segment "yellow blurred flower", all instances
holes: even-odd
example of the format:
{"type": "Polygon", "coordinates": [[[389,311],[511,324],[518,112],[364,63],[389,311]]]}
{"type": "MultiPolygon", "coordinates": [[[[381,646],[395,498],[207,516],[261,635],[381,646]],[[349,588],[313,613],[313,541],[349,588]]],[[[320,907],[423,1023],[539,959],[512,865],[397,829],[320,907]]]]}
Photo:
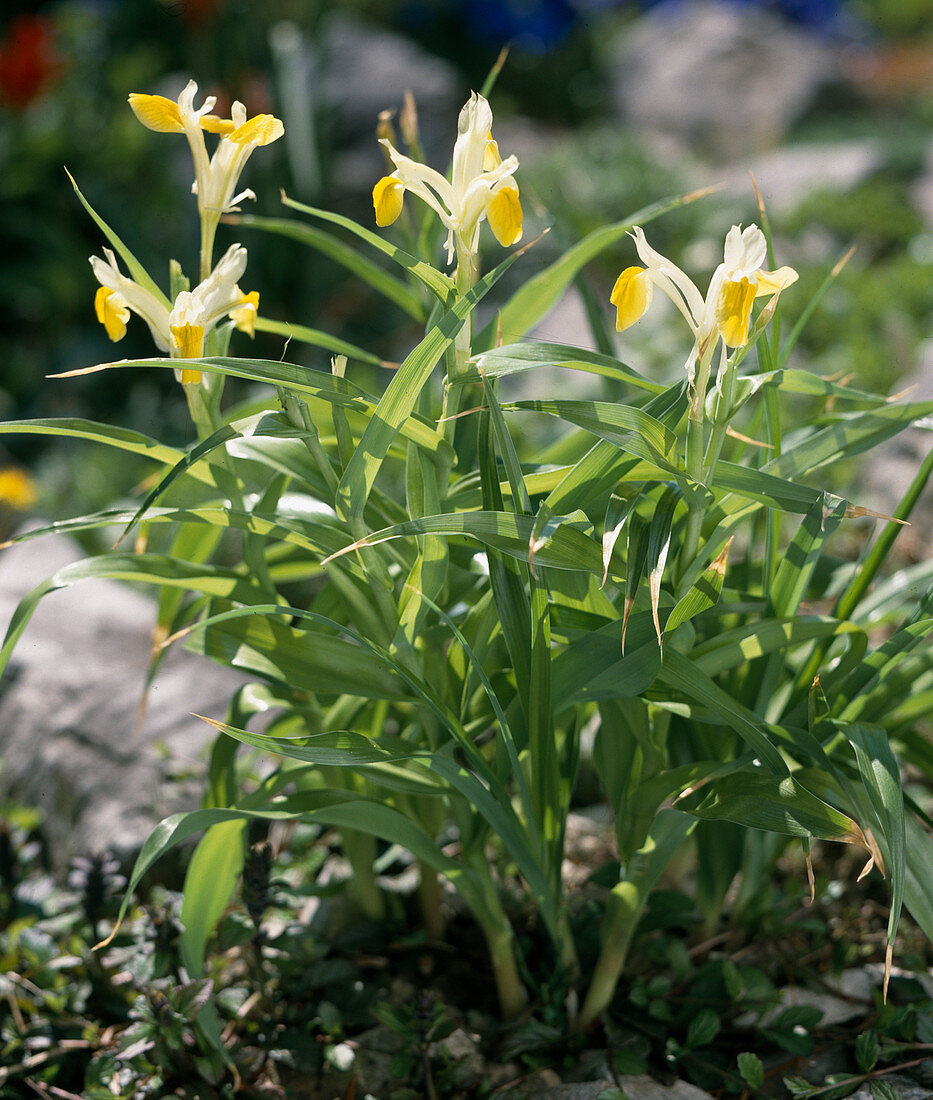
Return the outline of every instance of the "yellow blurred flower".
{"type": "Polygon", "coordinates": [[[14,467],[0,468],[0,503],[19,510],[26,510],[34,505],[38,496],[34,481],[24,470],[14,467]]]}

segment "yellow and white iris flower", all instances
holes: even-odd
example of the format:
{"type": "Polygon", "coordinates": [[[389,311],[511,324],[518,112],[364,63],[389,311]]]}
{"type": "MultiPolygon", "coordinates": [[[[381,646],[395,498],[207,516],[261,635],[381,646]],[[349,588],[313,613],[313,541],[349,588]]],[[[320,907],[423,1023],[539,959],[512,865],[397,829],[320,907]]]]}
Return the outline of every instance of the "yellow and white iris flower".
{"type": "Polygon", "coordinates": [[[379,180],[372,193],[377,225],[383,227],[392,224],[401,213],[404,193],[408,191],[416,195],[435,211],[448,230],[446,245],[448,262],[452,263],[455,251],[472,266],[475,261],[481,222],[486,219],[500,244],[507,247],[518,242],[522,235],[522,211],[514,175],[519,163],[514,155],[503,160],[491,135],[492,113],[486,98],[474,92],[460,113],[452,163],[452,177],[449,181],[437,171],[398,152],[387,138],[380,139],[395,166],[395,172],[379,180]]]}
{"type": "Polygon", "coordinates": [[[767,295],[772,298],[797,279],[797,272],[786,266],[770,272],[763,268],[767,251],[766,238],[759,227],[751,225],[743,230],[734,225],[726,236],[723,261],[714,272],[705,298],[696,286],[682,270],[648,245],[643,231],[636,226],[631,233],[643,266],[628,267],[619,275],[610,297],[617,310],[617,330],[622,331],[641,318],[649,306],[654,287],[658,287],[672,300],[684,317],[694,335],[694,345],[686,365],[692,381],[697,358],[708,363],[717,340],[722,339],[724,356],[728,349],[747,345],[753,303],[756,297],[767,295]]]}
{"type": "Polygon", "coordinates": [[[245,198],[255,199],[255,193],[248,189],[235,193],[239,178],[251,154],[257,147],[270,144],[284,134],[283,122],[269,114],[260,114],[248,119],[244,104],[233,102],[230,119],[224,119],[211,113],[217,97],[207,97],[200,108],[193,107],[198,86],[192,79],[175,101],[160,95],[133,93],[128,97],[130,106],[141,123],[153,131],[185,133],[193,156],[195,175],[192,191],[197,195],[199,213],[212,241],[213,232],[222,214],[234,211],[245,198]],[[219,141],[212,156],[208,157],[204,132],[218,133],[219,141]]]}
{"type": "MultiPolygon", "coordinates": [[[[103,249],[106,260],[92,255],[90,262],[100,286],[95,297],[95,312],[111,340],[118,341],[124,336],[130,313],[136,313],[148,324],[154,343],[161,352],[178,359],[195,359],[203,356],[205,337],[223,318],[231,318],[238,328],[252,336],[258,309],[258,292],[243,293],[237,284],[245,269],[248,251],[235,243],[226,252],[209,276],[193,289],[180,292],[171,306],[144,287],[120,272],[114,253],[109,249],[103,249]]],[[[201,371],[181,369],[180,381],[185,384],[200,383],[201,371]]]]}

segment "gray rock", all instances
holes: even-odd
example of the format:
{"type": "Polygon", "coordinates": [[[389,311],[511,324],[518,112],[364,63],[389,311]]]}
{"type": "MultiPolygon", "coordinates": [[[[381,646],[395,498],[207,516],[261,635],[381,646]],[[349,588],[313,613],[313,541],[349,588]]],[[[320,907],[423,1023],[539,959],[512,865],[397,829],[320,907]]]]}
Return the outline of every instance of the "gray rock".
{"type": "Polygon", "coordinates": [[[791,213],[809,195],[821,191],[846,193],[883,165],[883,155],[879,143],[871,139],[844,142],[797,144],[743,158],[737,163],[721,169],[709,170],[708,184],[721,184],[732,194],[745,196],[750,203],[754,198],[748,173],[753,175],[771,215],[791,213]]]}
{"type": "Polygon", "coordinates": [[[712,159],[718,156],[734,157],[774,146],[838,70],[834,52],[809,35],[756,6],[701,0],[660,5],[624,31],[614,48],[612,63],[613,98],[620,116],[638,131],[667,137],[712,159]]]}
{"type": "MultiPolygon", "coordinates": [[[[0,793],[44,810],[52,858],[61,867],[72,854],[92,849],[135,850],[162,816],[198,805],[206,750],[216,733],[191,712],[222,718],[230,695],[243,677],[179,648],[169,654],[154,682],[143,714],[141,708],[156,606],[141,593],[113,580],[90,580],[44,596],[18,644],[0,690],[0,793]]],[[[0,552],[0,622],[5,626],[22,596],[67,564],[84,556],[73,541],[54,535],[15,545],[0,552]]]]}
{"type": "Polygon", "coordinates": [[[376,143],[375,130],[379,114],[384,109],[400,111],[406,91],[411,91],[416,101],[421,139],[430,161],[443,171],[455,141],[458,112],[469,95],[453,64],[428,53],[408,39],[389,30],[365,23],[344,12],[333,11],[322,28],[328,61],[322,75],[321,93],[332,108],[340,134],[340,147],[357,143],[371,154],[370,170],[382,164],[382,153],[376,143]]]}

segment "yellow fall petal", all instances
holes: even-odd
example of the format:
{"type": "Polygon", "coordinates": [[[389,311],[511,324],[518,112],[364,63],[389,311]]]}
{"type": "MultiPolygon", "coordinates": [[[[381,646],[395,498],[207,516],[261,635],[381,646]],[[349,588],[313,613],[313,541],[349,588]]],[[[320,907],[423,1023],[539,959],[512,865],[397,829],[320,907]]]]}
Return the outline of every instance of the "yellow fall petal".
{"type": "Polygon", "coordinates": [[[395,176],[386,176],[379,180],[373,190],[373,201],[377,226],[384,227],[392,224],[399,216],[402,209],[404,190],[404,185],[395,176]]]}
{"type": "Polygon", "coordinates": [[[177,103],[163,96],[140,93],[131,93],[128,98],[129,105],[140,122],[149,129],[159,132],[185,132],[177,103]]]}
{"type": "Polygon", "coordinates": [[[234,122],[229,119],[224,119],[214,115],[202,115],[199,120],[202,129],[208,132],[222,134],[229,134],[236,129],[234,122]]]}
{"type": "Polygon", "coordinates": [[[744,277],[737,281],[726,280],[722,288],[717,306],[717,321],[724,343],[731,347],[741,347],[747,343],[751,311],[757,288],[749,282],[748,278],[744,277]]]}
{"type": "Polygon", "coordinates": [[[777,293],[796,281],[798,277],[797,272],[788,265],[771,272],[760,269],[757,273],[757,281],[756,296],[777,293]]]}
{"type": "Polygon", "coordinates": [[[645,269],[637,266],[631,266],[622,271],[616,281],[610,296],[610,302],[617,307],[617,331],[623,331],[641,318],[646,311],[649,303],[651,285],[645,276],[645,269]]]}
{"type": "Polygon", "coordinates": [[[120,341],[126,332],[126,323],[130,317],[130,312],[123,297],[104,285],[97,289],[94,302],[95,310],[98,321],[103,324],[110,339],[114,342],[120,341]]]}
{"type": "MultiPolygon", "coordinates": [[[[178,348],[180,358],[185,359],[199,358],[203,355],[204,335],[204,326],[186,323],[179,326],[170,326],[170,332],[178,348]]],[[[183,384],[200,383],[201,372],[196,370],[188,370],[182,369],[181,380],[183,384]]]]}
{"type": "Polygon", "coordinates": [[[255,323],[258,312],[259,291],[253,291],[242,296],[240,305],[229,313],[229,317],[235,321],[237,329],[247,333],[252,339],[254,335],[255,323]]]}
{"type": "Polygon", "coordinates": [[[229,140],[238,144],[254,146],[267,145],[284,135],[284,125],[277,117],[267,114],[260,114],[248,120],[242,125],[231,131],[227,134],[229,140]]]}
{"type": "Polygon", "coordinates": [[[486,202],[486,215],[493,233],[501,245],[507,247],[520,241],[522,236],[522,211],[517,188],[504,186],[492,192],[486,202]]]}

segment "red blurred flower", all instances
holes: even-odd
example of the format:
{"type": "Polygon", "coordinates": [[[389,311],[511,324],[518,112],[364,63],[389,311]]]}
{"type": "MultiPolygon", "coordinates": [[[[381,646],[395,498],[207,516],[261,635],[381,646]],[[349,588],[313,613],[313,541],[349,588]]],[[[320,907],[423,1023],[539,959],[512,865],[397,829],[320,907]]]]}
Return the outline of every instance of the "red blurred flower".
{"type": "Polygon", "coordinates": [[[61,65],[54,46],[54,31],[51,21],[40,16],[23,15],[10,22],[5,39],[0,44],[0,98],[12,109],[23,110],[58,77],[61,65]]]}

